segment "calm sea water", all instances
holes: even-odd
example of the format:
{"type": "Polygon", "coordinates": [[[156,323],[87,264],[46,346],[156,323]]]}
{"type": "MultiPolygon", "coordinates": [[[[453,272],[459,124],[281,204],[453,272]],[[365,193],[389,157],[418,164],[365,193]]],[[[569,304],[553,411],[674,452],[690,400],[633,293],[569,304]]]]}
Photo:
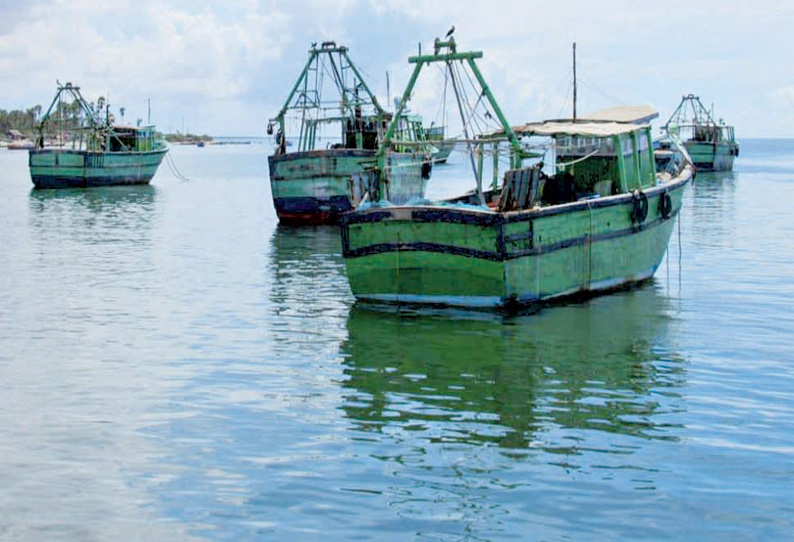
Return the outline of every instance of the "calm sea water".
{"type": "MultiPolygon", "coordinates": [[[[701,174],[689,190],[665,260],[653,281],[640,288],[512,318],[460,312],[380,312],[354,303],[345,276],[337,228],[279,228],[271,203],[264,145],[173,148],[172,157],[189,181],[181,181],[164,164],[150,187],[33,192],[25,152],[0,152],[0,541],[363,540],[392,541],[619,540],[782,540],[794,537],[794,141],[745,141],[733,174],[701,174]]],[[[435,168],[430,194],[457,193],[452,177],[467,170],[463,157],[454,155],[450,165],[435,168]]]]}

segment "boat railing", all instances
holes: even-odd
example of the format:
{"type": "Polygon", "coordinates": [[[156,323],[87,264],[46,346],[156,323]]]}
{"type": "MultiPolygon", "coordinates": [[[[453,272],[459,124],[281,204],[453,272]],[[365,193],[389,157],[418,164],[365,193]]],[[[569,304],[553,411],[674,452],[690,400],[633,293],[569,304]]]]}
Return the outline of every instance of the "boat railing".
{"type": "Polygon", "coordinates": [[[678,134],[673,131],[667,134],[670,141],[675,149],[671,158],[666,164],[661,173],[667,173],[673,178],[677,177],[683,172],[686,167],[690,167],[694,171],[694,162],[685,146],[681,140],[678,134]]]}

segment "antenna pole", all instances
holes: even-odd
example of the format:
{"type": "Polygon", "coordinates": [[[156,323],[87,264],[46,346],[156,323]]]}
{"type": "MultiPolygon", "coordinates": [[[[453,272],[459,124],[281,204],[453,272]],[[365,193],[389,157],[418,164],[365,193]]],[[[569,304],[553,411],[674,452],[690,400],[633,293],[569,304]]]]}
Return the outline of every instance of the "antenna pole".
{"type": "Polygon", "coordinates": [[[573,44],[573,121],[575,122],[577,118],[577,86],[576,63],[576,41],[573,44]]]}

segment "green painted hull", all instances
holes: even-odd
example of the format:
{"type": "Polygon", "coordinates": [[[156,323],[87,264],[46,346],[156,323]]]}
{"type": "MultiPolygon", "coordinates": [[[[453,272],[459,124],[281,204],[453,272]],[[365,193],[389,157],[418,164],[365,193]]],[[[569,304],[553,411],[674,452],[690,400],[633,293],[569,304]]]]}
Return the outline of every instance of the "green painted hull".
{"type": "Polygon", "coordinates": [[[683,192],[690,179],[689,172],[682,179],[645,190],[648,201],[648,216],[640,223],[632,221],[632,194],[624,194],[529,210],[507,213],[453,206],[423,206],[368,209],[347,214],[342,221],[343,250],[352,291],[358,299],[377,302],[459,306],[477,308],[501,308],[547,301],[568,296],[611,290],[650,278],[658,267],[666,250],[676,216],[680,209],[683,192]],[[659,204],[664,194],[668,194],[673,207],[663,214],[659,204]]]}
{"type": "MultiPolygon", "coordinates": [[[[351,176],[363,173],[374,166],[376,151],[356,149],[329,149],[298,152],[270,156],[268,160],[273,201],[279,220],[283,223],[299,225],[304,224],[336,223],[341,215],[354,207],[356,199],[352,191],[351,176]]],[[[421,160],[413,155],[395,155],[389,158],[400,165],[401,175],[395,175],[391,199],[396,202],[401,203],[423,196],[427,180],[421,176],[421,160]]]]}
{"type": "Polygon", "coordinates": [[[99,152],[63,149],[37,149],[29,151],[29,165],[32,182],[36,188],[77,188],[121,185],[148,184],[154,176],[168,149],[164,147],[156,150],[140,152],[99,152]]]}
{"type": "Polygon", "coordinates": [[[695,166],[698,171],[732,171],[734,159],[738,154],[738,145],[733,142],[722,142],[716,143],[693,141],[687,141],[684,144],[695,166]]]}

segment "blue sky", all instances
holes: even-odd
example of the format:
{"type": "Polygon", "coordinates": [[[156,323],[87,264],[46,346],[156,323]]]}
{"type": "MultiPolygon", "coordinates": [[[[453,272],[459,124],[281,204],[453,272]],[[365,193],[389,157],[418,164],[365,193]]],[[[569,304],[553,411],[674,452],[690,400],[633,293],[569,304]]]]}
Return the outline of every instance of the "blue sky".
{"type": "MultiPolygon", "coordinates": [[[[302,0],[283,2],[252,0],[117,0],[111,3],[91,0],[17,1],[0,0],[0,108],[11,109],[50,104],[57,80],[79,84],[89,99],[107,95],[115,109],[124,105],[128,122],[147,115],[147,100],[151,100],[153,122],[162,130],[182,130],[219,135],[263,135],[268,118],[276,114],[304,63],[310,43],[331,40],[349,46],[351,57],[368,77],[371,88],[386,102],[386,72],[390,74],[392,96],[406,84],[411,69],[405,59],[416,52],[418,42],[426,49],[454,23],[459,49],[483,50],[481,66],[511,124],[570,114],[571,43],[577,41],[580,113],[621,104],[650,104],[660,112],[659,126],[672,112],[683,94],[698,93],[707,106],[714,105],[715,116],[735,125],[738,137],[794,137],[794,65],[788,56],[794,48],[794,3],[698,0],[657,2],[599,1],[522,1],[302,0]]],[[[414,110],[432,118],[436,110],[432,88],[420,96],[414,110]]]]}

